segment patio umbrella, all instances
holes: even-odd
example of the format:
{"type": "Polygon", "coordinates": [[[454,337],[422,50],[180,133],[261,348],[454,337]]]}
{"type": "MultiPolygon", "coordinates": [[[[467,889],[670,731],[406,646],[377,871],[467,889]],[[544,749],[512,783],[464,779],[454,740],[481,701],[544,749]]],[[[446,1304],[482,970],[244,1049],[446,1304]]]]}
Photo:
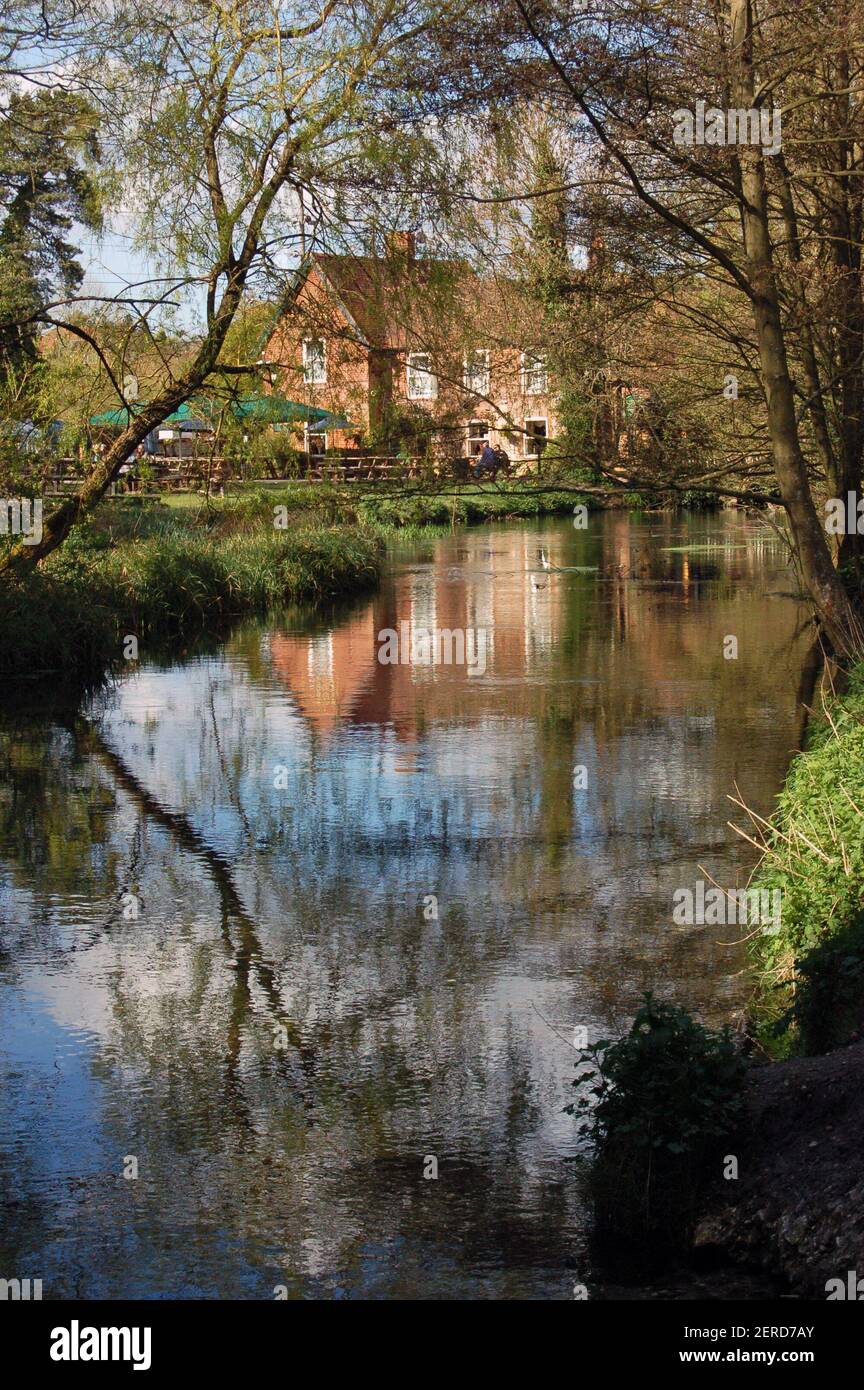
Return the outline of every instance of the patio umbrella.
{"type": "Polygon", "coordinates": [[[325,410],[319,410],[309,417],[309,427],[322,431],[328,431],[352,428],[351,423],[346,417],[335,414],[325,410]]]}
{"type": "Polygon", "coordinates": [[[300,423],[316,420],[325,413],[322,409],[295,402],[275,394],[240,397],[231,403],[232,410],[237,419],[251,422],[275,424],[300,423]]]}
{"type": "Polygon", "coordinates": [[[161,422],[159,428],[165,425],[176,426],[186,430],[213,430],[212,422],[204,418],[209,412],[210,402],[184,402],[170,415],[161,422]]]}
{"type": "MultiPolygon", "coordinates": [[[[131,406],[131,411],[124,406],[102,412],[91,417],[89,422],[91,426],[123,429],[127,427],[131,418],[138,414],[145,408],[143,403],[136,403],[131,406]]],[[[202,418],[200,409],[196,410],[191,402],[184,402],[159,424],[164,425],[178,425],[184,428],[195,429],[207,429],[212,427],[202,418]]]]}
{"type": "MultiPolygon", "coordinates": [[[[90,417],[90,426],[103,427],[112,427],[124,430],[130,423],[130,411],[124,407],[112,409],[90,417]]],[[[140,406],[132,406],[133,414],[138,413],[140,406]]]]}
{"type": "MultiPolygon", "coordinates": [[[[319,429],[336,429],[349,427],[349,421],[322,408],[292,401],[275,394],[239,397],[228,402],[231,412],[238,420],[252,423],[278,425],[307,423],[319,429]]],[[[207,421],[219,415],[220,403],[210,398],[184,402],[160,424],[191,429],[213,428],[207,421]]],[[[91,426],[102,427],[127,428],[131,418],[129,409],[122,407],[105,411],[90,418],[91,426]]],[[[131,406],[132,415],[138,414],[145,407],[142,402],[131,406]]]]}

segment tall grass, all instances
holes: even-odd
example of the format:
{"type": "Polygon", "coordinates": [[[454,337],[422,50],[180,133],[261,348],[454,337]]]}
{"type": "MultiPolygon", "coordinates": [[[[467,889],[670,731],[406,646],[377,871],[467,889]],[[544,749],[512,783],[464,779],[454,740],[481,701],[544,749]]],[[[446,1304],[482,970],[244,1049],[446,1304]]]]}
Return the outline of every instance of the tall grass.
{"type": "Polygon", "coordinates": [[[5,681],[61,680],[70,685],[86,684],[122,664],[125,636],[134,635],[141,641],[219,632],[231,619],[292,603],[328,599],[374,586],[379,577],[383,545],[379,536],[357,527],[333,529],[320,526],[297,532],[263,531],[225,536],[183,526],[173,527],[161,523],[143,539],[105,540],[97,534],[76,537],[26,580],[0,585],[0,676],[5,681]]]}
{"type": "Polygon", "coordinates": [[[588,501],[576,491],[546,491],[529,482],[503,482],[481,485],[473,481],[460,485],[449,483],[436,493],[434,486],[403,483],[396,492],[381,485],[285,484],[240,490],[219,501],[223,517],[239,524],[271,515],[274,507],[283,504],[293,516],[306,519],[316,516],[330,524],[360,522],[387,530],[424,526],[475,525],[492,520],[569,513],[577,503],[588,501]]]}
{"type": "MultiPolygon", "coordinates": [[[[852,672],[847,692],[827,708],[810,726],[806,750],[793,759],[770,826],[752,817],[748,832],[764,853],[752,887],[781,891],[781,925],[778,934],[758,933],[749,944],[757,970],[757,991],[752,1011],[765,1037],[770,1039],[777,1020],[795,1018],[795,998],[810,967],[803,964],[825,943],[849,932],[864,912],[864,664],[852,672]]],[[[781,1037],[781,1051],[797,1043],[793,1036],[781,1037]]]]}
{"type": "Polygon", "coordinates": [[[393,498],[369,496],[358,505],[359,516],[365,521],[385,527],[471,525],[497,520],[569,513],[576,504],[587,500],[575,492],[542,492],[520,484],[503,484],[487,489],[475,485],[467,485],[451,496],[409,496],[393,498]]]}

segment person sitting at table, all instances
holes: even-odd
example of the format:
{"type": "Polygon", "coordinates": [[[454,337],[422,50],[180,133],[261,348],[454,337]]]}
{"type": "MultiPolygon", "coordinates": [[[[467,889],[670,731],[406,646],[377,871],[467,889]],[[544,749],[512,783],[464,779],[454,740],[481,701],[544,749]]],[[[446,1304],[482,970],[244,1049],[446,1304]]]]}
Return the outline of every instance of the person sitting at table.
{"type": "Polygon", "coordinates": [[[492,447],[488,439],[487,439],[481,452],[480,453],[474,466],[476,476],[479,476],[486,472],[490,472],[494,477],[498,464],[496,452],[492,447]]]}

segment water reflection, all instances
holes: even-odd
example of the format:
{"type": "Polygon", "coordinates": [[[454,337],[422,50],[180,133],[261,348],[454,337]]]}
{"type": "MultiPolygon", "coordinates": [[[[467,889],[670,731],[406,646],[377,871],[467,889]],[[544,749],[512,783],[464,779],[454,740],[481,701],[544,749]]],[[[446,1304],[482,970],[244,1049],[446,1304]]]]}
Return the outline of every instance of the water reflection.
{"type": "Polygon", "coordinates": [[[726,825],[732,788],[767,814],[798,735],[796,690],[807,639],[781,555],[768,534],[738,518],[606,515],[581,532],[566,523],[491,528],[419,544],[399,555],[378,595],[330,617],[242,627],[219,654],[169,669],[146,665],[97,706],[63,723],[20,720],[3,726],[0,807],[0,1063],[2,1067],[0,1275],[44,1278],[46,1296],[271,1297],[279,1284],[293,1297],[570,1297],[582,1221],[572,1121],[562,1113],[572,1072],[574,1026],[603,1037],[625,1022],[643,988],[653,987],[717,1022],[740,1010],[747,991],[733,929],[673,927],[672,892],[708,871],[720,884],[743,882],[750,863],[726,825]],[[381,665],[377,634],[402,625],[488,632],[485,674],[431,661],[381,665]],[[726,635],[738,636],[738,660],[723,657],[726,635]],[[123,1178],[125,1157],[138,1158],[138,1179],[123,1178]],[[423,1178],[434,1154],[439,1178],[423,1178]]]}

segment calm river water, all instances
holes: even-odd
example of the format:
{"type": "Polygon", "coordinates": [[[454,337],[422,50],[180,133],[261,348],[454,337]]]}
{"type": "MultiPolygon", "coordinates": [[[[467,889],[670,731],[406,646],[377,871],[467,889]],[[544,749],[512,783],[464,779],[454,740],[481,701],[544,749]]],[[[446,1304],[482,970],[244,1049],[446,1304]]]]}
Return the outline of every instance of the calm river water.
{"type": "Polygon", "coordinates": [[[767,530],[740,517],[608,514],[579,532],[567,521],[477,529],[402,547],[376,596],[329,614],[240,627],[218,652],[169,666],[144,663],[106,695],[69,717],[4,716],[0,741],[0,1277],[42,1278],[45,1297],[327,1297],[571,1298],[585,1221],[569,1102],[575,1028],[594,1040],[622,1029],[647,987],[717,1024],[739,1013],[748,993],[736,928],[675,926],[671,894],[707,873],[724,887],[744,883],[753,857],[727,826],[735,784],[755,810],[768,814],[800,732],[795,703],[807,640],[782,552],[767,530]],[[405,622],[428,628],[472,627],[487,632],[486,672],[428,662],[381,665],[376,634],[405,622]],[[543,571],[539,555],[579,569],[543,571]],[[738,659],[723,657],[728,635],[738,637],[738,659]]]}

